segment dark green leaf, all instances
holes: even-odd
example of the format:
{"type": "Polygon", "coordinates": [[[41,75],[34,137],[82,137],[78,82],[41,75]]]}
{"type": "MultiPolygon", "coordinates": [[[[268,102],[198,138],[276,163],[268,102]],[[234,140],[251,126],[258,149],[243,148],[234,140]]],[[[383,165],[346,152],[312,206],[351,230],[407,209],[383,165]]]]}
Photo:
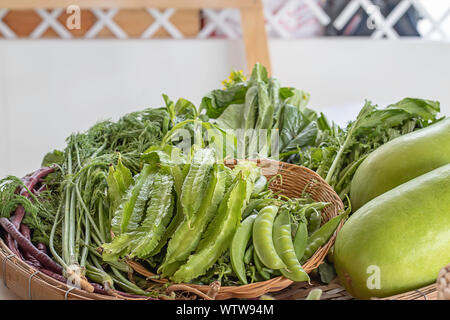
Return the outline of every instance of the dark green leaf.
{"type": "Polygon", "coordinates": [[[322,282],[327,284],[331,282],[337,275],[333,266],[332,265],[327,263],[328,262],[323,262],[318,268],[320,278],[322,282]]]}

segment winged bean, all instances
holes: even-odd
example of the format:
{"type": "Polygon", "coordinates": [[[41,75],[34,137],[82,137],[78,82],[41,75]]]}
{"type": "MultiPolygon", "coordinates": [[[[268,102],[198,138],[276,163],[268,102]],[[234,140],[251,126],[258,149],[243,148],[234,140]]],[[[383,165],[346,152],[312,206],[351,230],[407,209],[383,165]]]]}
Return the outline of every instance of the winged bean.
{"type": "Polygon", "coordinates": [[[129,231],[133,231],[137,226],[141,219],[145,209],[145,205],[148,199],[153,179],[149,179],[149,176],[155,171],[156,167],[145,164],[143,169],[139,175],[135,179],[134,185],[131,185],[128,190],[121,203],[117,209],[112,220],[112,230],[117,235],[129,231]]]}
{"type": "Polygon", "coordinates": [[[171,238],[175,231],[181,223],[183,219],[183,215],[181,203],[180,199],[181,195],[181,190],[184,178],[183,172],[179,166],[173,166],[169,169],[174,179],[174,189],[177,196],[176,200],[176,204],[175,215],[170,222],[165,232],[156,248],[149,254],[152,256],[158,254],[170,238],[171,238]]]}
{"type": "Polygon", "coordinates": [[[148,177],[149,181],[151,178],[153,187],[148,194],[149,199],[145,217],[141,224],[135,230],[124,233],[114,237],[113,241],[102,245],[103,249],[103,259],[106,261],[117,261],[118,258],[127,255],[132,258],[136,256],[140,258],[146,258],[158,244],[161,237],[173,213],[173,194],[172,196],[173,181],[172,177],[166,173],[158,172],[153,175],[155,176],[148,177]]]}
{"type": "Polygon", "coordinates": [[[214,151],[210,149],[200,149],[195,152],[187,175],[183,184],[181,196],[181,201],[188,223],[192,219],[199,209],[202,202],[202,197],[207,186],[207,177],[211,170],[214,162],[214,151]]]}
{"type": "Polygon", "coordinates": [[[167,224],[168,224],[173,213],[173,197],[172,193],[173,183],[173,177],[165,173],[160,173],[155,176],[149,202],[147,208],[146,215],[140,227],[136,231],[139,235],[137,243],[132,243],[133,249],[128,257],[132,258],[136,256],[140,258],[146,258],[154,250],[165,231],[167,224]]]}
{"type": "Polygon", "coordinates": [[[209,226],[195,253],[189,257],[187,263],[181,266],[171,279],[176,282],[186,282],[196,278],[206,272],[217,260],[228,247],[233,237],[237,226],[240,220],[246,199],[247,185],[240,172],[236,178],[234,184],[227,193],[222,202],[216,215],[209,226]]]}
{"type": "Polygon", "coordinates": [[[161,272],[165,266],[176,261],[185,261],[188,257],[197,247],[206,227],[212,218],[224,196],[225,192],[226,171],[222,170],[222,166],[214,165],[209,184],[209,186],[203,199],[203,202],[197,215],[190,225],[188,220],[185,218],[177,229],[168,244],[166,256],[164,262],[161,267],[161,272]]]}

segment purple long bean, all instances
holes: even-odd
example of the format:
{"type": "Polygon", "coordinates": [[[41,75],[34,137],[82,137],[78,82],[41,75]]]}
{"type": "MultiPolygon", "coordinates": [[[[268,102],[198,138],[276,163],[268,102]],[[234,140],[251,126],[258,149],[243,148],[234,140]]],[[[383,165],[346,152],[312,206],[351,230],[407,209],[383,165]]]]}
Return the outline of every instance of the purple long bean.
{"type": "Polygon", "coordinates": [[[11,235],[18,244],[24,251],[28,251],[33,256],[45,267],[59,274],[62,274],[63,268],[49,257],[49,256],[45,254],[34,246],[31,241],[24,237],[14,225],[8,219],[3,217],[4,218],[0,218],[0,224],[7,233],[11,235]]]}

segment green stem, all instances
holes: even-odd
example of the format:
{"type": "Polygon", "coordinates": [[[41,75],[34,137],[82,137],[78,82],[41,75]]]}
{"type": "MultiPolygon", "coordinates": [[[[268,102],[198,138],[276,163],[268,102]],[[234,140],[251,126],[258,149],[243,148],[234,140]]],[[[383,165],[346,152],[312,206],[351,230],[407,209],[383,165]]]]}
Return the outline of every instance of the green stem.
{"type": "Polygon", "coordinates": [[[92,225],[93,228],[96,233],[96,234],[103,244],[105,241],[105,240],[102,236],[95,222],[91,216],[89,211],[85,204],[80,192],[77,184],[75,184],[75,190],[79,201],[89,220],[92,225]]]}
{"type": "Polygon", "coordinates": [[[91,235],[95,243],[99,248],[104,242],[101,241],[95,234],[91,233],[91,235]]]}
{"type": "Polygon", "coordinates": [[[341,188],[347,177],[353,174],[362,162],[367,156],[368,155],[365,155],[359,159],[351,165],[351,167],[347,170],[339,181],[336,185],[335,189],[339,192],[341,188]]]}
{"type": "Polygon", "coordinates": [[[82,265],[80,266],[85,266],[88,253],[88,247],[90,243],[90,223],[88,217],[89,216],[85,213],[84,215],[85,219],[85,236],[84,245],[82,251],[80,264],[82,265]]]}
{"type": "Polygon", "coordinates": [[[76,215],[75,200],[76,196],[75,189],[72,189],[71,196],[70,204],[69,217],[69,242],[68,246],[69,260],[69,264],[75,264],[77,263],[76,256],[75,241],[76,230],[76,221],[75,217],[76,215]]]}
{"type": "Polygon", "coordinates": [[[61,211],[61,204],[60,204],[57,211],[53,225],[51,231],[49,241],[49,249],[53,256],[57,261],[59,263],[65,268],[67,268],[67,265],[63,259],[59,256],[54,247],[54,237],[58,223],[59,218],[61,211]]]}
{"type": "MultiPolygon", "coordinates": [[[[79,246],[81,238],[82,229],[81,228],[81,220],[83,217],[83,215],[81,214],[75,214],[76,218],[76,233],[75,242],[76,248],[75,253],[76,253],[75,257],[75,261],[78,261],[79,251],[79,246]]],[[[77,209],[76,212],[78,211],[77,209]]]]}
{"type": "MultiPolygon", "coordinates": [[[[62,247],[63,257],[64,261],[68,264],[70,264],[69,246],[70,228],[70,196],[71,194],[69,182],[65,187],[66,188],[65,197],[64,218],[63,233],[62,231],[63,239],[62,247]]],[[[68,170],[68,175],[72,175],[72,164],[71,153],[69,149],[67,162],[68,170]]]]}
{"type": "Polygon", "coordinates": [[[131,293],[133,293],[141,295],[148,295],[148,293],[137,286],[124,277],[115,267],[111,267],[111,269],[116,277],[113,277],[115,283],[116,283],[124,289],[131,293]]]}
{"type": "Polygon", "coordinates": [[[82,168],[80,157],[79,148],[78,150],[78,145],[79,144],[75,143],[75,149],[77,157],[77,161],[79,169],[80,168],[82,168]]]}
{"type": "Polygon", "coordinates": [[[331,166],[325,179],[327,183],[331,183],[331,179],[332,179],[338,164],[343,153],[349,144],[355,130],[359,127],[361,122],[373,111],[373,107],[369,101],[366,101],[364,106],[359,113],[356,119],[352,124],[346,135],[346,138],[344,142],[340,147],[336,156],[331,166]]]}
{"type": "Polygon", "coordinates": [[[96,157],[101,151],[103,151],[107,144],[107,140],[105,140],[105,141],[100,148],[99,148],[94,152],[90,158],[91,158],[91,159],[96,157]]]}
{"type": "Polygon", "coordinates": [[[105,229],[104,213],[103,208],[102,202],[100,199],[98,202],[98,207],[99,223],[100,233],[105,240],[106,242],[107,236],[105,229]]]}

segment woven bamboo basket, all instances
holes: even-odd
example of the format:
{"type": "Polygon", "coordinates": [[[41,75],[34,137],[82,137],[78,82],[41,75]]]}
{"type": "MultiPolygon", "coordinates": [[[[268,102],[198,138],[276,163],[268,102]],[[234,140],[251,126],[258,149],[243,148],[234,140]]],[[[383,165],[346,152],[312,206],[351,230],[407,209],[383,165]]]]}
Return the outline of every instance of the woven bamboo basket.
{"type": "MultiPolygon", "coordinates": [[[[87,292],[58,281],[38,271],[13,254],[0,237],[0,278],[5,286],[23,299],[46,300],[103,300],[118,299],[115,297],[87,292]]],[[[178,284],[167,287],[168,292],[176,291],[197,296],[204,299],[229,299],[233,298],[250,299],[269,293],[276,299],[304,299],[313,288],[319,288],[323,290],[322,300],[344,300],[353,299],[339,283],[336,279],[327,285],[314,282],[310,285],[306,283],[294,283],[290,280],[281,276],[269,280],[240,286],[221,286],[217,282],[210,285],[178,284]]],[[[276,175],[281,175],[283,179],[274,179],[269,188],[274,191],[289,197],[300,197],[304,191],[309,193],[314,200],[332,203],[323,212],[323,223],[339,214],[343,207],[343,203],[331,187],[316,173],[304,167],[270,160],[256,160],[258,165],[269,179],[276,175]],[[274,172],[274,166],[278,169],[274,172]]],[[[344,223],[341,223],[333,237],[310,258],[303,266],[306,272],[310,272],[320,265],[334,243],[337,233],[344,223]]],[[[436,285],[431,285],[422,289],[387,298],[388,299],[411,299],[415,300],[428,299],[437,299],[436,285]]],[[[127,261],[134,271],[146,277],[155,276],[152,272],[136,261],[127,261]]],[[[238,162],[234,160],[225,164],[232,168],[238,162]]],[[[155,283],[167,283],[166,279],[154,279],[155,283]]]]}

